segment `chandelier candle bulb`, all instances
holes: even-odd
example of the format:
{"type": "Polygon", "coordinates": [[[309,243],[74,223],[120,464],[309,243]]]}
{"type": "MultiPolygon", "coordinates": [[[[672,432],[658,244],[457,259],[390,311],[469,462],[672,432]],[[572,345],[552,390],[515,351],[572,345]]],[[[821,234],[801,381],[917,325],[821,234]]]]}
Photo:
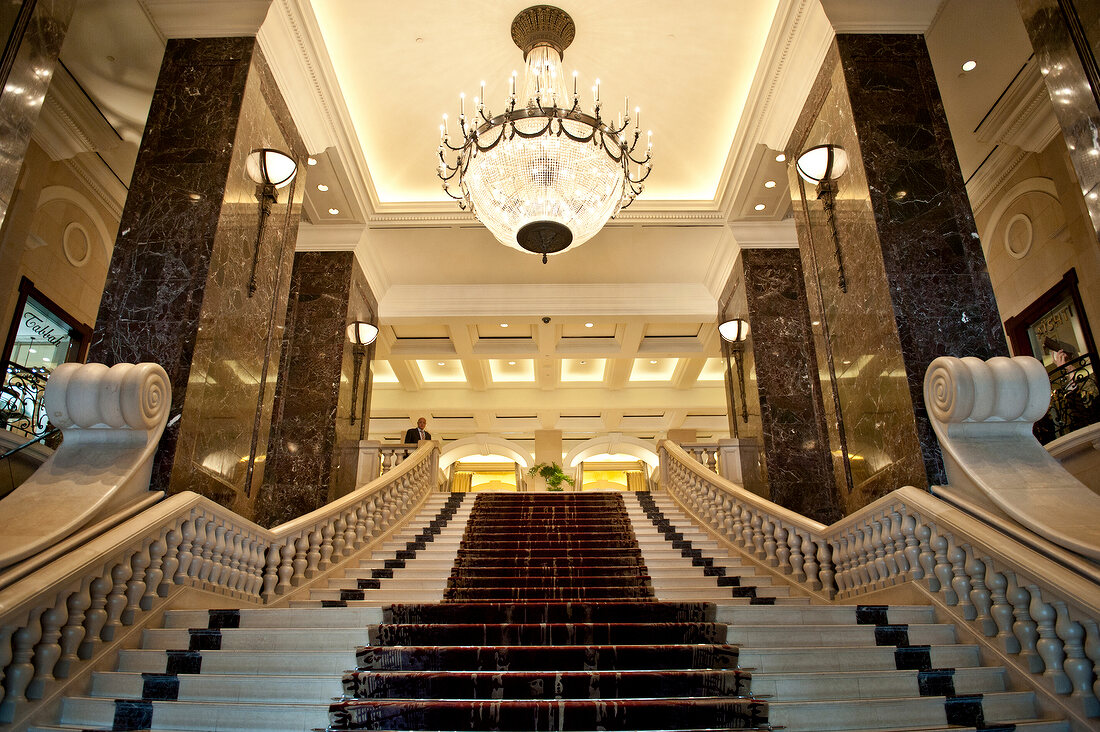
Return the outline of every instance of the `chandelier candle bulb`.
{"type": "Polygon", "coordinates": [[[573,90],[574,94],[574,98],[576,98],[578,94],[578,71],[574,70],[573,73],[573,84],[574,88],[573,90]]]}

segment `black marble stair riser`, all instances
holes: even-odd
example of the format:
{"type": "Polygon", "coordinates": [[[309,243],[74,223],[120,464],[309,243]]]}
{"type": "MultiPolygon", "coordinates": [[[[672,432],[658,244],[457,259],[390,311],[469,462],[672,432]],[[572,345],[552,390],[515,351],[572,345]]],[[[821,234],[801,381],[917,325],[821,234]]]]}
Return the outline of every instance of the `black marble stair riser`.
{"type": "Polygon", "coordinates": [[[718,577],[717,586],[729,589],[731,598],[748,598],[751,605],[774,605],[776,598],[757,596],[757,587],[750,585],[742,585],[742,577],[726,577],[724,568],[713,566],[714,559],[704,554],[701,550],[694,548],[690,540],[685,539],[682,533],[676,531],[671,522],[666,519],[649,494],[638,492],[637,498],[647,516],[671,544],[673,549],[680,549],[683,557],[692,559],[693,566],[703,567],[705,576],[718,577]]]}
{"type": "Polygon", "coordinates": [[[716,604],[695,602],[657,602],[641,604],[635,602],[565,603],[486,604],[394,604],[383,609],[383,622],[389,624],[466,623],[528,623],[599,622],[715,622],[716,604]]]}
{"type": "Polygon", "coordinates": [[[520,624],[516,623],[454,624],[383,624],[372,630],[371,641],[381,646],[408,645],[570,645],[680,643],[723,643],[727,636],[727,625],[720,623],[619,623],[542,623],[520,624]]]}

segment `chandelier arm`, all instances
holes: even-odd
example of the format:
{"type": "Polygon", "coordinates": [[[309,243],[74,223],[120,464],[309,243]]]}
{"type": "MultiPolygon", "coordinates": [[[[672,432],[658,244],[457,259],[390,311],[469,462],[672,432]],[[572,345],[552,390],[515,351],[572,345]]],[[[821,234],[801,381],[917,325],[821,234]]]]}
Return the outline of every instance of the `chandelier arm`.
{"type": "Polygon", "coordinates": [[[633,184],[640,184],[644,182],[648,177],[652,169],[649,165],[645,169],[646,173],[639,178],[635,178],[629,175],[628,178],[633,184]]]}
{"type": "Polygon", "coordinates": [[[448,149],[455,152],[463,150],[465,148],[466,144],[461,145],[456,147],[451,145],[449,141],[449,136],[443,139],[442,144],[448,149]]]}
{"type": "Polygon", "coordinates": [[[516,127],[514,122],[512,123],[512,127],[514,134],[519,136],[524,139],[533,139],[545,135],[550,128],[554,118],[548,118],[546,123],[542,129],[531,133],[527,133],[520,130],[516,127]]]}
{"type": "Polygon", "coordinates": [[[580,143],[587,143],[592,141],[596,133],[597,129],[596,127],[591,127],[591,133],[586,136],[579,136],[572,134],[562,123],[561,128],[561,132],[565,134],[572,141],[580,143]]]}
{"type": "Polygon", "coordinates": [[[630,161],[638,165],[644,165],[648,163],[651,158],[651,154],[647,149],[647,153],[645,157],[641,159],[634,158],[632,155],[627,155],[630,161]]]}
{"type": "Polygon", "coordinates": [[[457,201],[463,201],[465,197],[461,196],[457,196],[452,193],[448,187],[445,182],[442,187],[444,191],[448,196],[457,201]]]}
{"type": "Polygon", "coordinates": [[[604,150],[614,162],[621,162],[626,153],[620,148],[615,148],[619,153],[617,157],[612,148],[608,146],[607,140],[607,136],[601,134],[600,143],[604,150]]]}
{"type": "Polygon", "coordinates": [[[487,145],[483,146],[480,142],[480,138],[473,141],[478,151],[483,152],[487,152],[495,148],[503,139],[506,133],[506,127],[501,126],[496,139],[487,145]]]}

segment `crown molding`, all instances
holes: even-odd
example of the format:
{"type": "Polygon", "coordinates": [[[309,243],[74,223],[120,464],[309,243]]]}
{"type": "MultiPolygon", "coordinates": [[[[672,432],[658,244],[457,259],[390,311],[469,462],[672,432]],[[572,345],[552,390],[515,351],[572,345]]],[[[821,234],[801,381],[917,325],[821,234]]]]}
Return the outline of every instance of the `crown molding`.
{"type": "Polygon", "coordinates": [[[272,0],[234,0],[230,3],[223,0],[138,0],[140,4],[163,38],[206,38],[255,36],[267,16],[272,0]]]}
{"type": "Polygon", "coordinates": [[[781,0],[775,16],[735,134],[715,199],[727,219],[732,216],[737,191],[741,189],[746,178],[754,173],[754,156],[757,145],[762,144],[773,150],[783,150],[834,36],[833,31],[817,0],[781,0]],[[806,70],[800,74],[795,66],[806,70]]]}
{"type": "Polygon", "coordinates": [[[978,170],[974,174],[966,186],[972,210],[976,213],[987,205],[998,191],[1016,172],[1019,167],[1032,153],[1009,145],[997,146],[978,170]]]}
{"type": "Polygon", "coordinates": [[[368,236],[367,227],[362,224],[339,224],[319,225],[302,223],[299,227],[294,251],[353,251],[357,262],[366,277],[372,294],[379,300],[390,288],[390,281],[381,262],[372,248],[368,246],[368,236]]]}
{"type": "Polygon", "coordinates": [[[1039,63],[1032,56],[976,129],[976,137],[979,142],[998,144],[1010,144],[1027,151],[1038,153],[1045,149],[1061,131],[1045,83],[1039,70],[1039,63]]]}
{"type": "Polygon", "coordinates": [[[734,222],[729,225],[731,234],[741,249],[798,248],[797,232],[793,219],[784,219],[778,221],[756,222],[734,222]]]}
{"type": "Polygon", "coordinates": [[[727,226],[718,244],[714,249],[711,259],[707,267],[704,285],[717,302],[720,298],[738,257],[740,250],[737,240],[728,226],[727,226]]]}
{"type": "Polygon", "coordinates": [[[83,154],[64,160],[63,164],[83,185],[91,195],[92,200],[102,206],[116,223],[120,220],[129,190],[99,156],[92,154],[83,154]]]}
{"type": "MultiPolygon", "coordinates": [[[[482,225],[471,212],[459,209],[457,203],[441,202],[423,203],[417,201],[401,204],[386,204],[384,210],[373,213],[368,220],[370,228],[404,228],[482,227],[482,225]]],[[[698,201],[648,201],[644,206],[636,204],[629,209],[622,211],[613,219],[606,226],[631,226],[635,225],[656,226],[666,225],[685,226],[724,226],[725,216],[710,206],[710,202],[698,201]]]]}
{"type": "Polygon", "coordinates": [[[334,155],[348,173],[348,201],[354,209],[349,213],[359,220],[367,220],[379,207],[379,200],[319,25],[308,0],[274,0],[271,10],[258,35],[258,41],[275,79],[308,150],[316,154],[334,147],[334,155]]]}
{"type": "Polygon", "coordinates": [[[939,13],[943,0],[906,0],[902,2],[883,2],[879,0],[820,0],[823,9],[836,33],[879,33],[924,34],[939,13]]]}
{"type": "Polygon", "coordinates": [[[63,66],[58,65],[54,73],[37,123],[32,134],[33,138],[54,161],[71,158],[81,153],[112,149],[121,142],[121,138],[103,116],[99,109],[63,66]]]}
{"type": "Polygon", "coordinates": [[[379,317],[388,324],[431,318],[448,319],[551,316],[568,317],[651,315],[671,316],[712,320],[716,318],[717,306],[715,299],[701,283],[607,283],[603,284],[488,284],[423,286],[419,285],[393,285],[379,299],[379,317]]]}

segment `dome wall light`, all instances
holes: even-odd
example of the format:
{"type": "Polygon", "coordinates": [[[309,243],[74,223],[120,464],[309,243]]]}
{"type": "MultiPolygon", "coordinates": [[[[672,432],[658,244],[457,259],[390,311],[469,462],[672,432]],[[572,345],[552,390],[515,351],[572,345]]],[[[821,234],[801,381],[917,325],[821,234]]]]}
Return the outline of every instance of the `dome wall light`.
{"type": "Polygon", "coordinates": [[[260,148],[252,151],[246,158],[245,167],[247,176],[257,184],[256,198],[260,204],[260,215],[248,286],[248,298],[253,297],[257,289],[256,274],[259,253],[267,220],[270,215],[272,205],[277,202],[277,189],[287,186],[295,179],[297,164],[294,159],[285,153],[274,149],[260,148]]]}
{"type": "MultiPolygon", "coordinates": [[[[723,353],[726,359],[727,373],[727,386],[732,404],[736,405],[736,400],[732,391],[733,381],[733,365],[731,361],[733,354],[736,354],[737,380],[739,387],[741,410],[741,420],[747,423],[748,417],[744,383],[743,362],[744,344],[749,335],[749,324],[746,320],[739,318],[733,318],[720,323],[718,327],[719,333],[723,341],[723,353]]],[[[739,437],[737,420],[732,418],[733,438],[739,437]]]]}
{"type": "MultiPolygon", "coordinates": [[[[363,360],[366,355],[367,347],[376,340],[379,330],[377,326],[368,322],[360,321],[354,321],[346,326],[346,336],[353,346],[352,350],[353,360],[352,393],[349,418],[350,424],[355,424],[357,416],[362,420],[362,415],[357,415],[356,410],[358,399],[360,378],[363,360]]],[[[365,410],[367,402],[365,394],[361,404],[365,410]]],[[[365,382],[364,388],[369,388],[369,377],[365,382]]]]}
{"type": "Polygon", "coordinates": [[[542,259],[583,244],[641,193],[650,168],[652,132],[648,132],[641,148],[640,108],[636,107],[631,118],[629,99],[617,122],[601,117],[600,79],[593,84],[591,112],[581,107],[577,73],[572,76],[572,94],[568,94],[562,63],[564,52],[574,40],[576,30],[572,17],[558,8],[539,4],[521,11],[512,21],[511,38],[524,54],[525,74],[523,86],[517,91],[518,72],[510,77],[510,94],[501,113],[491,112],[486,104],[484,81],[467,117],[466,94],[460,94],[456,136],[446,114],[440,127],[437,173],[447,194],[475,215],[501,243],[513,248],[542,255],[542,259]]]}
{"type": "Polygon", "coordinates": [[[817,197],[822,203],[833,242],[837,261],[838,285],[841,292],[848,292],[843,258],[835,215],[836,196],[838,191],[837,180],[847,172],[849,163],[847,153],[841,146],[830,144],[822,144],[810,148],[800,154],[796,162],[796,168],[801,179],[816,186],[817,190],[817,197]]]}

